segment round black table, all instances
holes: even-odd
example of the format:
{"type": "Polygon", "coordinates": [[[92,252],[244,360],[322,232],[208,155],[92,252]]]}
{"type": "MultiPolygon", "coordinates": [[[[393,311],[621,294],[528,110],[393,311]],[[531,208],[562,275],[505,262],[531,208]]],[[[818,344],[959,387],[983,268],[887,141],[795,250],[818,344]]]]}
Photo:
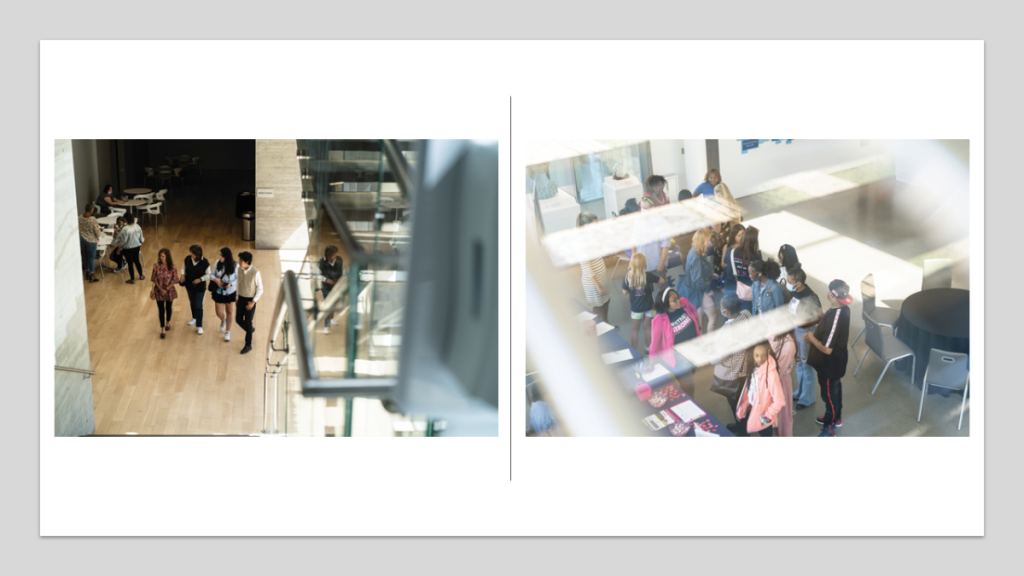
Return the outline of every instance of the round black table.
{"type": "MultiPolygon", "coordinates": [[[[896,327],[896,336],[914,351],[917,363],[914,385],[921,386],[929,358],[931,349],[935,348],[943,351],[969,353],[970,321],[970,294],[968,290],[948,288],[940,288],[921,291],[910,296],[904,301],[896,327]]],[[[896,362],[896,368],[909,373],[911,366],[909,359],[896,362]]],[[[935,387],[929,390],[947,397],[950,390],[935,387]]]]}

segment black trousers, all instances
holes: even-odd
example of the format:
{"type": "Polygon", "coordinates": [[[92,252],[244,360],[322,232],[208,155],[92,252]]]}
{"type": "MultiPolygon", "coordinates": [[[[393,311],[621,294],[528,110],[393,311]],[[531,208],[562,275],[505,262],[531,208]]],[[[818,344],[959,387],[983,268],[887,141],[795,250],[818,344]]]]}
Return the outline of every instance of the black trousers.
{"type": "Polygon", "coordinates": [[[119,252],[118,253],[116,249],[110,252],[110,257],[111,261],[115,264],[116,268],[120,268],[124,263],[125,259],[124,251],[119,252]]]}
{"type": "Polygon", "coordinates": [[[205,290],[199,290],[195,292],[187,292],[191,310],[192,318],[196,320],[198,329],[203,327],[203,305],[205,297],[205,290]]]}
{"type": "Polygon", "coordinates": [[[122,252],[126,259],[128,264],[128,268],[131,280],[134,280],[135,276],[134,271],[137,267],[140,277],[144,276],[139,257],[141,246],[139,247],[122,249],[122,252]]]}
{"type": "Polygon", "coordinates": [[[825,404],[825,409],[824,422],[826,426],[832,425],[835,420],[841,419],[842,403],[842,387],[840,379],[829,379],[818,373],[818,380],[821,396],[825,404]]]}
{"type": "Polygon", "coordinates": [[[172,313],[173,301],[159,301],[158,299],[157,304],[161,328],[165,327],[165,320],[169,325],[172,313]]]}
{"type": "Polygon", "coordinates": [[[252,323],[257,304],[254,303],[251,310],[246,310],[247,305],[254,300],[239,296],[236,306],[236,324],[245,331],[245,346],[251,346],[253,329],[252,323]]]}

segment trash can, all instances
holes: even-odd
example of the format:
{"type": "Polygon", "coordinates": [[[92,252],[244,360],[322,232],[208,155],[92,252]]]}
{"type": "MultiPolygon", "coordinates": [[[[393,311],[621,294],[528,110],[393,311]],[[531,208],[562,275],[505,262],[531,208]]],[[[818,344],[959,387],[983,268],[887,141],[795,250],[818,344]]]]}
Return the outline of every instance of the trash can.
{"type": "Polygon", "coordinates": [[[242,241],[254,241],[254,236],[255,214],[251,211],[247,211],[242,213],[241,217],[243,221],[242,224],[242,241]]]}

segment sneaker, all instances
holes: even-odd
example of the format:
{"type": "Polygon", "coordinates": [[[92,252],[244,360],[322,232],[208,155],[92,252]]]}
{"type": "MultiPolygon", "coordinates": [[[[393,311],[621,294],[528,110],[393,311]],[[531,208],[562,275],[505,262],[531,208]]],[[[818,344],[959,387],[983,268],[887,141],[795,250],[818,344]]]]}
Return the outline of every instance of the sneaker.
{"type": "Polygon", "coordinates": [[[140,274],[140,275],[139,279],[141,280],[145,280],[145,276],[140,274]]]}
{"type": "Polygon", "coordinates": [[[324,334],[327,335],[330,333],[330,329],[329,327],[325,327],[323,331],[324,334]]]}
{"type": "Polygon", "coordinates": [[[247,345],[245,346],[244,346],[240,353],[242,354],[246,354],[252,350],[251,346],[247,345]]]}
{"type": "Polygon", "coordinates": [[[825,426],[819,434],[818,437],[836,437],[836,431],[835,427],[831,426],[825,426]]]}
{"type": "Polygon", "coordinates": [[[338,326],[339,324],[334,319],[330,319],[330,325],[333,326],[338,326]]]}
{"type": "Polygon", "coordinates": [[[228,332],[225,332],[224,339],[225,342],[229,342],[230,340],[230,331],[226,331],[228,332]]]}
{"type": "Polygon", "coordinates": [[[196,323],[196,319],[193,319],[188,322],[188,326],[194,326],[196,323]]]}
{"type": "Polygon", "coordinates": [[[199,327],[198,330],[198,335],[203,335],[204,332],[202,327],[199,327]]]}
{"type": "Polygon", "coordinates": [[[223,320],[220,325],[219,331],[224,332],[226,327],[226,320],[223,320]]]}
{"type": "MultiPolygon", "coordinates": [[[[841,427],[842,427],[842,419],[840,418],[835,420],[833,424],[836,428],[841,427]]],[[[824,425],[824,418],[822,417],[818,417],[814,420],[819,424],[817,425],[824,425]]]]}

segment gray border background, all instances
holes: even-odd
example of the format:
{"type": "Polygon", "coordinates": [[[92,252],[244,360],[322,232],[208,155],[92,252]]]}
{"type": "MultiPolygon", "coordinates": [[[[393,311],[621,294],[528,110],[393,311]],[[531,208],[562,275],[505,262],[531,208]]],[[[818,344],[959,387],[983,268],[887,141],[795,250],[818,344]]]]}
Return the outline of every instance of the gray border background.
{"type": "MultiPolygon", "coordinates": [[[[696,5],[588,2],[564,6],[534,1],[488,6],[489,15],[476,2],[423,3],[389,2],[372,6],[310,1],[298,5],[237,3],[233,6],[124,2],[17,4],[17,13],[9,11],[2,40],[4,64],[3,121],[4,197],[11,202],[5,223],[10,238],[38,239],[39,40],[48,39],[729,39],[976,39],[986,40],[986,242],[995,272],[1008,271],[1011,285],[1019,274],[1017,261],[1001,259],[1016,219],[1011,198],[1018,195],[1021,145],[1020,60],[1024,45],[1014,14],[996,2],[934,3],[904,7],[890,1],[826,4],[818,2],[756,2],[696,5]]],[[[944,538],[796,538],[787,543],[773,538],[674,540],[495,538],[249,538],[39,538],[38,363],[9,363],[2,401],[4,405],[2,540],[5,564],[12,573],[280,573],[321,569],[330,572],[455,572],[569,571],[573,573],[622,573],[639,570],[673,570],[672,555],[685,555],[691,570],[780,572],[868,570],[886,572],[918,570],[948,573],[992,566],[1012,549],[1020,498],[1013,462],[1021,454],[1014,431],[1022,390],[1003,359],[1020,352],[1004,338],[1017,330],[1011,301],[1004,322],[994,301],[987,307],[987,382],[1006,384],[991,387],[986,408],[986,537],[948,540],[944,538]],[[737,557],[778,559],[764,564],[734,561],[737,557]],[[652,559],[642,550],[668,545],[652,559]]],[[[38,356],[39,294],[31,287],[45,258],[34,249],[24,253],[9,246],[4,297],[10,309],[5,322],[8,359],[38,356]]],[[[137,75],[112,66],[97,68],[96,85],[76,88],[89,91],[137,75]]],[[[820,480],[808,479],[800,500],[817,500],[820,480]]],[[[953,507],[959,502],[953,488],[948,499],[934,505],[953,507]]],[[[879,91],[898,90],[899,86],[879,86],[879,91]]]]}

